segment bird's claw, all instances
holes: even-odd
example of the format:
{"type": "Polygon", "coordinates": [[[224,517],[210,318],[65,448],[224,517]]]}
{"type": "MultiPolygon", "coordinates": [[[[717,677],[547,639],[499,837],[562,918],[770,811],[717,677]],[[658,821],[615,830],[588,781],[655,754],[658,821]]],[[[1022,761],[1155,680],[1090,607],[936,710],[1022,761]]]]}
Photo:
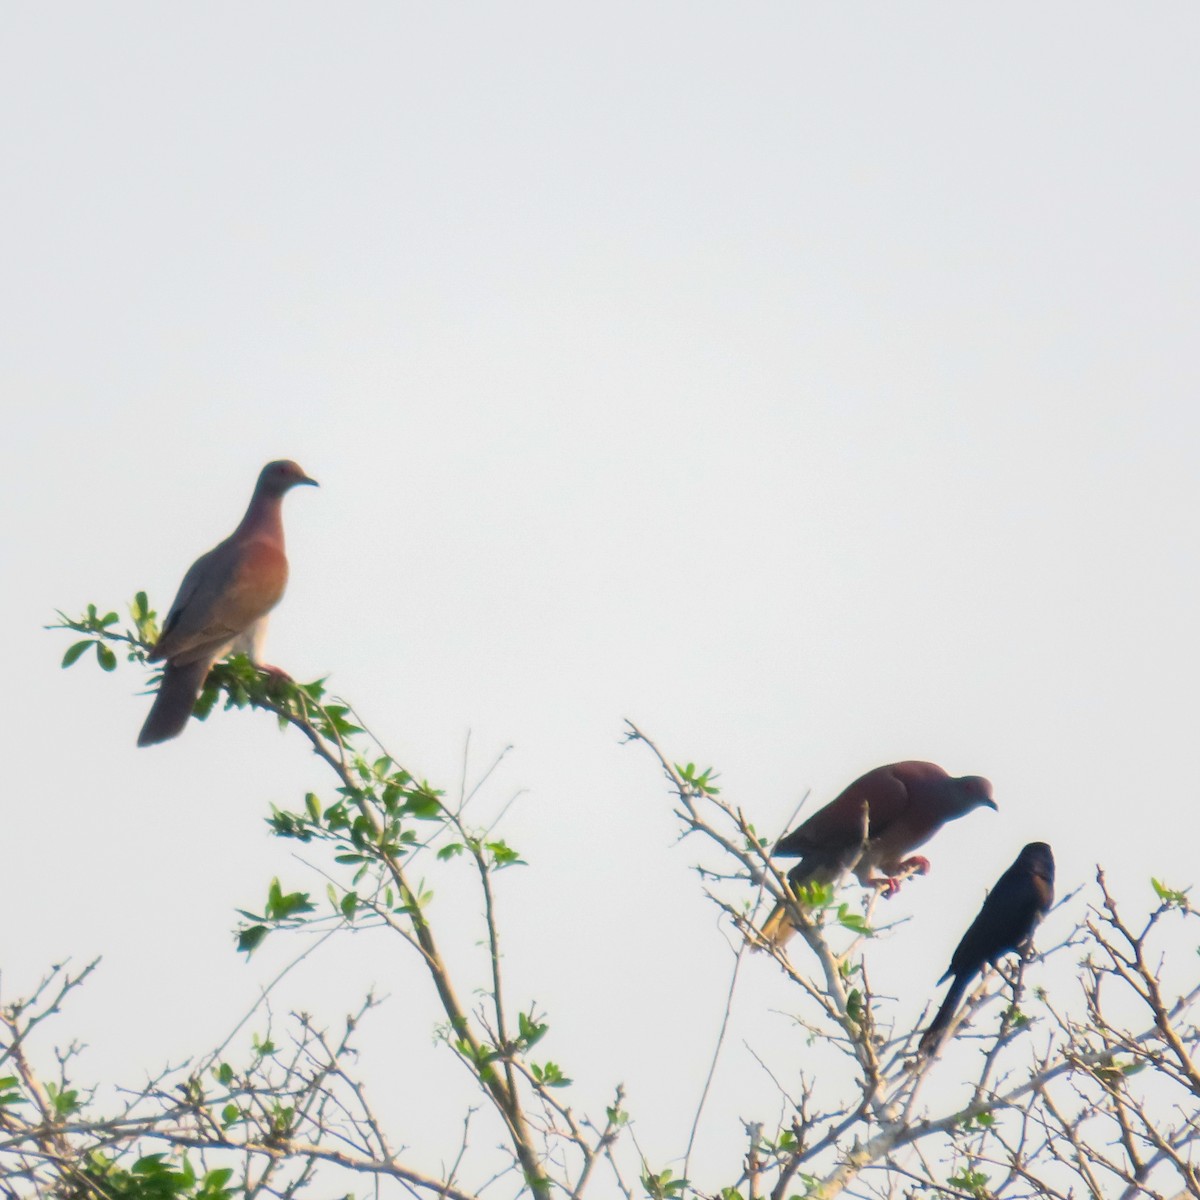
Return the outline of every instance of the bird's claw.
{"type": "Polygon", "coordinates": [[[896,876],[888,876],[870,880],[871,885],[875,887],[883,899],[890,899],[899,891],[903,880],[896,876]]]}
{"type": "Polygon", "coordinates": [[[924,875],[929,873],[931,865],[928,859],[922,856],[913,856],[900,863],[900,870],[906,874],[913,874],[924,875]]]}

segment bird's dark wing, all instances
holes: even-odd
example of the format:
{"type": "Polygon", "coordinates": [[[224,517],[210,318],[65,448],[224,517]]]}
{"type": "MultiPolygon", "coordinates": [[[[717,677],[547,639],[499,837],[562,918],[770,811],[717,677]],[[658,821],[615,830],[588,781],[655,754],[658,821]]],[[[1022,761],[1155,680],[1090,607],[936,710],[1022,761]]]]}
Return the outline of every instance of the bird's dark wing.
{"type": "Polygon", "coordinates": [[[868,811],[870,837],[876,837],[903,815],[909,804],[908,787],[890,765],[873,770],[857,779],[833,800],[777,843],[773,853],[782,856],[806,856],[813,853],[840,855],[844,850],[862,845],[864,829],[864,804],[868,811]]]}

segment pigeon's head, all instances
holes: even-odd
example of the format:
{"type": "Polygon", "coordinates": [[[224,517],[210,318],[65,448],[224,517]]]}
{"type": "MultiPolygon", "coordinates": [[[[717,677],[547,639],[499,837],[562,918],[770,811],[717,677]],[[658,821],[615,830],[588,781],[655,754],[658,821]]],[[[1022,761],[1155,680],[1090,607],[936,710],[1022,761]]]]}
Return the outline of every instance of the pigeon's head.
{"type": "Polygon", "coordinates": [[[979,807],[985,807],[997,811],[997,806],[992,797],[992,786],[989,780],[980,776],[966,776],[956,780],[960,809],[962,814],[979,807]]]}
{"type": "Polygon", "coordinates": [[[317,481],[307,476],[300,466],[292,460],[277,460],[267,464],[261,471],[257,486],[257,491],[275,496],[281,496],[294,486],[301,485],[318,486],[317,481]]]}

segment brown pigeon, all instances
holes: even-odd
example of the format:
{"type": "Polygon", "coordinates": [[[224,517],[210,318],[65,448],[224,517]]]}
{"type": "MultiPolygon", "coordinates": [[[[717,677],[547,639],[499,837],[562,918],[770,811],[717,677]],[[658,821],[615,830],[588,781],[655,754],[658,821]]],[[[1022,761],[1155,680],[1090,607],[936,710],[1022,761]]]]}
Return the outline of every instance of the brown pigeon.
{"type": "Polygon", "coordinates": [[[1053,854],[1048,843],[1034,842],[1024,847],[1013,864],[1005,871],[985,899],[981,909],[954,951],[949,967],[939,983],[953,976],[953,980],[941,1007],[919,1042],[919,1053],[926,1054],[937,1051],[965,990],[985,964],[995,965],[1004,954],[1021,950],[1029,942],[1035,929],[1053,904],[1055,869],[1053,854]]]}
{"type": "Polygon", "coordinates": [[[283,596],[288,574],[281,514],[282,497],[293,485],[317,485],[295,462],[280,459],[263,467],[246,514],[231,536],[196,561],[186,574],[149,660],[165,660],[161,686],[137,740],[140,747],[177,737],[187,723],[212,663],[232,651],[245,652],[257,665],[268,613],[283,596]]]}
{"type": "MultiPolygon", "coordinates": [[[[907,761],[876,768],[850,784],[841,794],[777,843],[773,853],[783,856],[800,856],[801,861],[787,874],[793,888],[809,882],[831,884],[851,869],[863,886],[882,887],[889,895],[899,888],[899,875],[928,872],[929,862],[922,857],[908,857],[911,851],[925,843],[946,823],[982,806],[995,810],[990,781],[979,776],[952,777],[935,763],[907,761]],[[885,873],[882,878],[872,875],[876,869],[885,873]]],[[[781,948],[796,931],[783,905],[777,905],[762,928],[762,941],[781,948]]]]}

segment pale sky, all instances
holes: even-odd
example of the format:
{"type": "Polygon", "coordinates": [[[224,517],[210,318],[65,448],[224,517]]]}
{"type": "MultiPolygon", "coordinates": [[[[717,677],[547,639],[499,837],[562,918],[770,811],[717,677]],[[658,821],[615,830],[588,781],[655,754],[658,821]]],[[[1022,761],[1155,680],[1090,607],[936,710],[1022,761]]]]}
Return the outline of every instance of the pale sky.
{"type": "MultiPolygon", "coordinates": [[[[480,811],[525,788],[503,828],[531,865],[501,879],[512,997],[549,1009],[547,1050],[577,1081],[577,1104],[598,1112],[619,1079],[652,1161],[678,1165],[733,961],[649,754],[617,743],[628,715],[675,757],[717,767],[726,791],[774,836],[807,789],[821,804],[870,766],[912,757],[992,779],[1000,809],[949,826],[927,849],[934,873],[907,886],[889,911],[914,918],[879,954],[888,989],[914,1020],[986,889],[1029,839],[1053,844],[1063,893],[1104,864],[1129,901],[1145,902],[1151,873],[1183,887],[1195,878],[1199,483],[1195,331],[1200,313],[1199,14],[1193,5],[840,6],[674,4],[8,5],[0,16],[3,469],[8,758],[2,989],[9,1001],[63,956],[105,961],[56,1031],[90,1043],[85,1070],[130,1081],[218,1042],[300,944],[275,938],[248,965],[232,951],[234,909],[260,904],[270,877],[323,894],[324,882],[265,834],[264,815],[329,784],[301,743],[261,715],[221,715],[150,751],[133,744],[149,702],[134,670],[57,669],[67,638],[41,632],[56,608],[122,607],[140,587],[165,611],[187,566],[237,524],[263,461],[291,456],[323,484],[285,503],[292,581],[267,638],[267,657],[303,679],[328,674],[408,767],[453,790],[470,730],[474,771],[513,745],[480,811]]],[[[330,946],[291,977],[274,1003],[337,1021],[371,985],[392,998],[365,1033],[373,1088],[425,1167],[454,1154],[464,1082],[447,1051],[429,1048],[436,1011],[416,961],[372,934],[330,946]]],[[[742,1117],[772,1115],[771,1093],[741,1045],[800,1062],[803,1039],[778,1012],[798,1005],[771,963],[746,969],[700,1166],[714,1186],[736,1175],[742,1117]]],[[[477,914],[446,878],[435,903],[471,974],[477,914]]]]}

